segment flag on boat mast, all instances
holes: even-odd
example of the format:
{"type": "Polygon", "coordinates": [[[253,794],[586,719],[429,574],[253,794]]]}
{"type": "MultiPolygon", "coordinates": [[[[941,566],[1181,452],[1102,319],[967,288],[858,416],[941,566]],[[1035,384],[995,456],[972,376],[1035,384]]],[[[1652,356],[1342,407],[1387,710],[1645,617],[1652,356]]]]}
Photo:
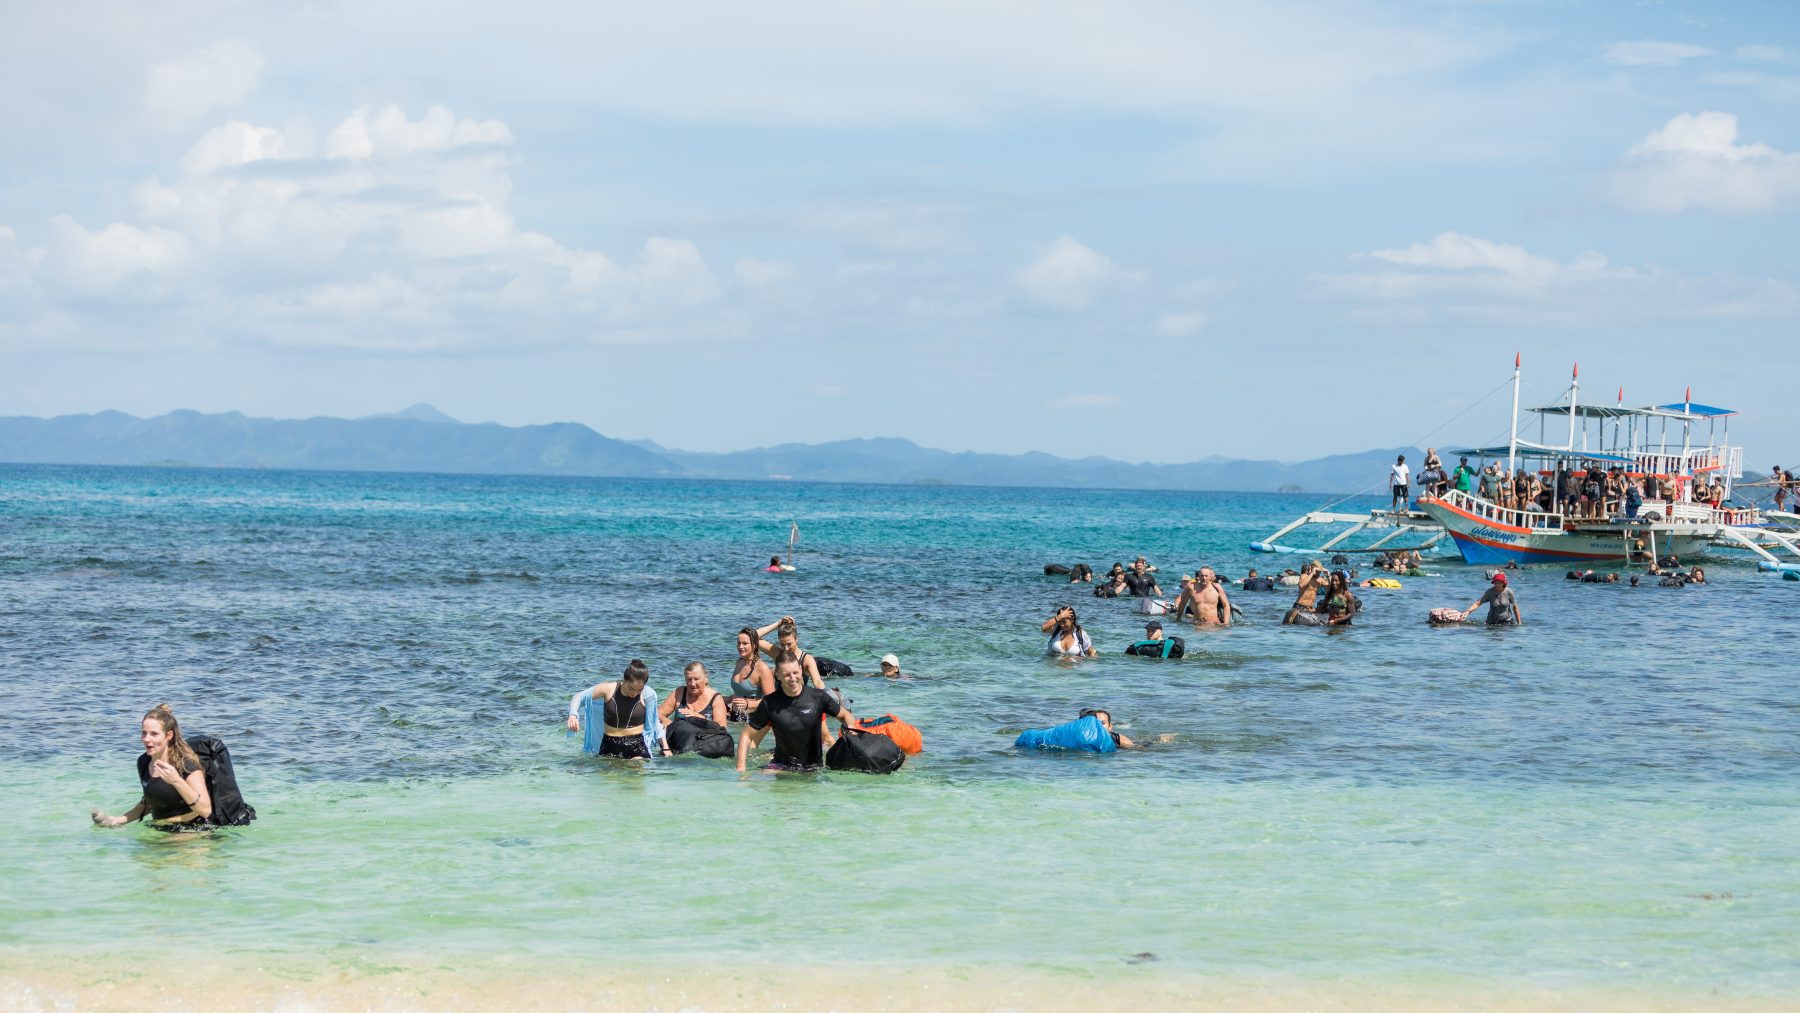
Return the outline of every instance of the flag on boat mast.
{"type": "Polygon", "coordinates": [[[787,564],[791,567],[793,559],[793,550],[799,536],[797,522],[791,522],[790,535],[788,546],[787,564]]]}

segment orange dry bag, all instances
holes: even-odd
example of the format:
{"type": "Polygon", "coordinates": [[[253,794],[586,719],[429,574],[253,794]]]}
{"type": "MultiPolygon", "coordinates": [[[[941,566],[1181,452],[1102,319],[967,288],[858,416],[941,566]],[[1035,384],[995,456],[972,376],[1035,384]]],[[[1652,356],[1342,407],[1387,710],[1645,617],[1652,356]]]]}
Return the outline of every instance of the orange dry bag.
{"type": "Polygon", "coordinates": [[[891,739],[908,755],[922,753],[923,745],[922,734],[918,728],[898,718],[891,713],[880,717],[859,719],[858,728],[864,731],[885,736],[891,739]]]}

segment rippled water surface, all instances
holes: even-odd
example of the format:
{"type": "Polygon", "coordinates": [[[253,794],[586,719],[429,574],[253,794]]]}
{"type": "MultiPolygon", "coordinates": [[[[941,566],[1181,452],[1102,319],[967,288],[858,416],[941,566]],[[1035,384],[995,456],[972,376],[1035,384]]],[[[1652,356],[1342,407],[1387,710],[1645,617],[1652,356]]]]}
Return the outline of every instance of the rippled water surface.
{"type": "Polygon", "coordinates": [[[9,897],[0,943],[61,951],[120,945],[168,904],[207,912],[193,933],[242,951],[484,950],[558,955],[616,943],[663,957],[712,952],[754,961],[798,940],[817,959],[1014,963],[1088,973],[1150,951],[1161,965],[1206,972],[1401,977],[1448,973],[1545,982],[1647,983],[1731,992],[1788,992],[1800,980],[1800,694],[1794,674],[1799,586],[1720,559],[1709,586],[1677,590],[1575,584],[1548,570],[1520,573],[1515,583],[1528,624],[1517,630],[1427,628],[1429,607],[1467,605],[1483,588],[1481,573],[1445,558],[1397,591],[1366,591],[1367,609],[1347,631],[1278,627],[1288,594],[1241,594],[1246,621],[1230,630],[1186,631],[1189,659],[1155,663],[1118,653],[1142,629],[1132,601],[1100,601],[1040,573],[1047,561],[1108,565],[1144,553],[1171,577],[1204,561],[1231,575],[1282,561],[1244,548],[1317,501],[1285,496],[25,467],[0,468],[0,751],[26,841],[0,857],[9,897]],[[570,694],[641,656],[664,693],[697,658],[724,680],[737,627],[797,615],[804,647],[867,671],[892,650],[911,677],[842,681],[858,712],[896,712],[924,729],[928,750],[895,776],[738,777],[726,761],[679,759],[640,769],[585,758],[559,725],[570,694]],[[135,800],[136,721],[148,705],[167,699],[189,728],[228,739],[259,823],[198,841],[88,826],[89,806],[119,811],[135,800]],[[1175,736],[1154,751],[1098,758],[1014,754],[1013,735],[1106,705],[1134,737],[1175,736]],[[1075,604],[1103,656],[1071,666],[1043,660],[1037,623],[1063,602],[1075,604]],[[798,573],[759,573],[794,521],[803,531],[798,573]]]}

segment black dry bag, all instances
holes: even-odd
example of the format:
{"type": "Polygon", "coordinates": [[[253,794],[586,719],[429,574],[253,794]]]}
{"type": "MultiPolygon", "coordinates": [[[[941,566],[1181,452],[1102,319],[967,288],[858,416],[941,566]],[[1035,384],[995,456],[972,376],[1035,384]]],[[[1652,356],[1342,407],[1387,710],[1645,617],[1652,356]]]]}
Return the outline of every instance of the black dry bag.
{"type": "Polygon", "coordinates": [[[1071,573],[1071,568],[1063,564],[1046,564],[1043,569],[1044,575],[1067,575],[1071,573]]]}
{"type": "Polygon", "coordinates": [[[815,655],[814,659],[821,678],[850,678],[854,676],[854,672],[848,664],[835,660],[815,655]]]}
{"type": "Polygon", "coordinates": [[[883,735],[847,728],[826,753],[826,764],[829,769],[839,771],[853,771],[877,774],[888,774],[900,769],[905,760],[905,754],[891,738],[883,735]]]}
{"type": "Polygon", "coordinates": [[[718,758],[735,755],[735,746],[732,737],[727,729],[708,719],[682,715],[671,722],[667,730],[667,736],[671,751],[677,754],[692,752],[708,758],[718,758]]]}
{"type": "Polygon", "coordinates": [[[247,825],[256,818],[256,811],[242,797],[237,784],[229,750],[221,740],[207,735],[191,735],[185,740],[201,762],[212,805],[212,813],[207,822],[220,826],[236,826],[247,825]]]}

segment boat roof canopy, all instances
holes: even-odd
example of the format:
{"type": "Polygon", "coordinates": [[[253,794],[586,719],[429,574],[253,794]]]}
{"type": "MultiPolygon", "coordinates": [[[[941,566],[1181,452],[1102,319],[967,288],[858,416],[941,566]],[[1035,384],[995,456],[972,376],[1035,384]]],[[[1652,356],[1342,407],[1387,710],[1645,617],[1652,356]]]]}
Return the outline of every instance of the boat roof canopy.
{"type": "MultiPolygon", "coordinates": [[[[1571,451],[1565,448],[1546,447],[1521,441],[1517,445],[1516,456],[1540,459],[1552,459],[1562,461],[1597,461],[1627,464],[1633,463],[1634,458],[1617,454],[1588,451],[1571,451]]],[[[1503,444],[1496,446],[1452,449],[1450,454],[1461,457],[1477,457],[1493,459],[1505,459],[1512,448],[1503,444]]]]}
{"type": "Polygon", "coordinates": [[[1708,419],[1738,414],[1735,410],[1692,403],[1676,403],[1659,406],[1656,410],[1673,414],[1681,414],[1708,419]]]}
{"type": "MultiPolygon", "coordinates": [[[[1573,413],[1579,418],[1609,419],[1647,417],[1671,419],[1683,421],[1705,421],[1736,414],[1735,410],[1690,403],[1673,403],[1668,405],[1631,407],[1596,404],[1578,404],[1573,413]]],[[[1565,403],[1531,408],[1529,410],[1542,415],[1568,417],[1571,407],[1565,403]]]]}

